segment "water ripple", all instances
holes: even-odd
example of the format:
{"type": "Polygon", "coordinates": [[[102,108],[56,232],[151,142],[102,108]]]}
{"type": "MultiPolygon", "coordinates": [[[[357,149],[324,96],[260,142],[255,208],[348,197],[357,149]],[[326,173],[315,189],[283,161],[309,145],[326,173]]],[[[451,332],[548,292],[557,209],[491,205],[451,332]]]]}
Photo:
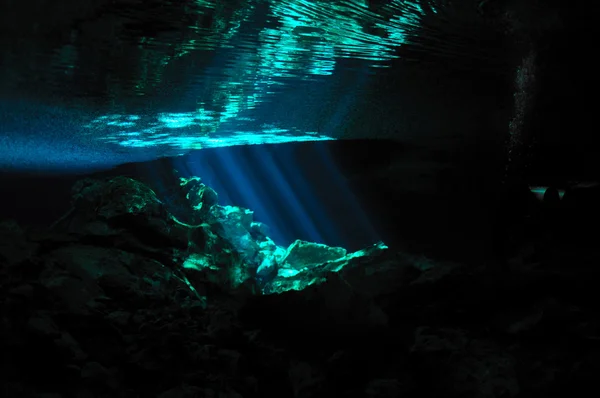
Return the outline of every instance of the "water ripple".
{"type": "MultiPolygon", "coordinates": [[[[256,133],[260,124],[252,112],[265,104],[276,104],[281,93],[298,90],[300,82],[314,82],[321,88],[332,84],[328,78],[338,73],[347,60],[361,70],[385,68],[424,20],[437,12],[428,0],[374,2],[366,0],[236,0],[140,1],[130,0],[122,2],[102,2],[77,8],[46,8],[47,14],[24,23],[17,17],[14,22],[3,12],[0,20],[4,32],[0,40],[4,52],[0,66],[0,85],[3,91],[33,96],[38,100],[63,101],[72,105],[92,105],[103,113],[89,122],[100,139],[127,145],[139,145],[139,141],[165,143],[162,128],[177,131],[180,124],[188,129],[193,125],[199,142],[208,142],[203,137],[223,135],[235,126],[256,133]],[[113,131],[115,127],[139,128],[134,138],[125,140],[113,131]],[[145,126],[118,119],[121,114],[155,121],[145,126]]],[[[310,134],[293,125],[280,125],[275,127],[314,139],[328,133],[310,134]]],[[[173,131],[173,142],[179,146],[181,142],[173,131]]],[[[45,0],[33,0],[41,5],[45,0]]],[[[346,91],[338,96],[348,97],[346,91]]]]}

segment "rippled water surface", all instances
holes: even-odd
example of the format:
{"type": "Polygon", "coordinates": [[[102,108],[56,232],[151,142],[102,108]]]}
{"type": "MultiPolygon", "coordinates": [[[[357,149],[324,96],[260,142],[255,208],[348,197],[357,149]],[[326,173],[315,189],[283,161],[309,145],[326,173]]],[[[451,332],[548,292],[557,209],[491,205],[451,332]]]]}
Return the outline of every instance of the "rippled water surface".
{"type": "MultiPolygon", "coordinates": [[[[198,148],[255,143],[270,143],[337,138],[342,135],[343,122],[367,89],[369,79],[390,65],[406,42],[416,35],[422,21],[435,16],[438,11],[431,1],[371,0],[196,0],[179,1],[147,0],[32,1],[7,0],[0,17],[2,54],[0,69],[2,128],[6,147],[23,148],[23,140],[38,147],[39,132],[55,137],[53,146],[69,137],[71,147],[80,148],[101,143],[143,151],[150,148],[167,155],[198,148]]],[[[52,147],[47,154],[64,152],[65,148],[52,147]]],[[[87,155],[83,149],[79,161],[85,161],[87,155]]]]}

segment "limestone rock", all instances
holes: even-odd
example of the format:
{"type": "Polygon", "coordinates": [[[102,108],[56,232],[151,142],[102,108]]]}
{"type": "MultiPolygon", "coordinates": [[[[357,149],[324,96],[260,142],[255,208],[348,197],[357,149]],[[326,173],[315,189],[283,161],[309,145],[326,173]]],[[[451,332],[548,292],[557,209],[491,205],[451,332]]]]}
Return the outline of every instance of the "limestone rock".
{"type": "Polygon", "coordinates": [[[339,247],[330,247],[326,245],[317,243],[296,240],[287,250],[287,254],[282,261],[282,267],[298,270],[305,268],[310,268],[340,259],[346,255],[346,249],[339,247]]]}

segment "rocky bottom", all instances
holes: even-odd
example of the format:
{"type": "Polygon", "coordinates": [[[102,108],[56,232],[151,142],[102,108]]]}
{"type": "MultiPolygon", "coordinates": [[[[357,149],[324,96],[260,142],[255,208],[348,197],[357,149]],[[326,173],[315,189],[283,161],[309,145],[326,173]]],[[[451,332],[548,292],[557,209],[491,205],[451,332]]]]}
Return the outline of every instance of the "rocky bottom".
{"type": "Polygon", "coordinates": [[[389,249],[382,242],[355,253],[301,240],[284,249],[268,238],[268,227],[253,221],[251,210],[218,205],[218,195],[198,179],[183,180],[177,211],[161,202],[150,188],[132,179],[121,177],[105,180],[83,180],[73,188],[73,209],[47,230],[33,230],[8,221],[0,224],[1,383],[4,397],[128,397],[371,397],[433,397],[488,398],[589,396],[600,392],[596,378],[600,370],[600,306],[596,297],[598,254],[571,247],[553,247],[551,254],[535,259],[522,253],[512,259],[511,272],[505,274],[483,262],[478,266],[454,263],[389,249]],[[173,216],[186,213],[185,221],[173,216]]]}

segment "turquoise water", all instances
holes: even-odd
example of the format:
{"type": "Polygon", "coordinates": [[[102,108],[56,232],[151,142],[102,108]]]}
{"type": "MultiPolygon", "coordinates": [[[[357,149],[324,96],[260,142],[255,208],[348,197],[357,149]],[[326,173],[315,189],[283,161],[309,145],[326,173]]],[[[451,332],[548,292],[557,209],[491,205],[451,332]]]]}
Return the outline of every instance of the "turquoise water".
{"type": "Polygon", "coordinates": [[[76,168],[101,168],[125,162],[180,155],[196,149],[238,145],[328,140],[343,136],[348,116],[355,113],[369,83],[380,69],[390,68],[390,61],[399,57],[398,50],[418,28],[421,20],[438,12],[426,2],[409,1],[371,2],[365,0],[321,1],[282,0],[153,2],[97,2],[75,6],[67,2],[59,6],[40,0],[25,8],[11,1],[7,4],[12,14],[1,12],[0,22],[7,33],[0,38],[4,56],[0,65],[0,131],[2,168],[66,170],[76,168]]]}

